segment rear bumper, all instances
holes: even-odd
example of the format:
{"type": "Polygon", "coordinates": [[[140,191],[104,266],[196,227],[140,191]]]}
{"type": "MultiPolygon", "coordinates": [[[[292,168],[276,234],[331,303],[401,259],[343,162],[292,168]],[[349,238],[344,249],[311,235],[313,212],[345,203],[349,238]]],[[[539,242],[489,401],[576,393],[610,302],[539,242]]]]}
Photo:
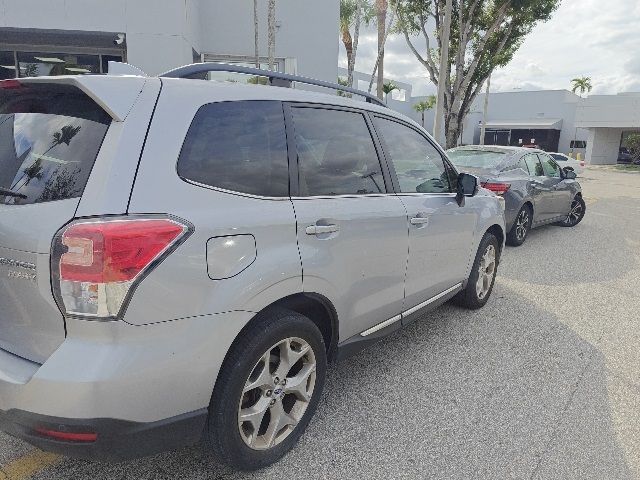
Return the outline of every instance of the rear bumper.
{"type": "Polygon", "coordinates": [[[229,347],[241,329],[254,314],[250,312],[227,312],[222,314],[202,316],[143,326],[133,326],[123,322],[94,322],[72,319],[67,321],[67,338],[43,364],[35,363],[0,349],[0,428],[43,449],[72,456],[102,460],[123,460],[192,444],[200,440],[216,378],[229,347]],[[95,432],[98,437],[91,443],[60,441],[38,434],[36,428],[59,432],[95,432]]]}
{"type": "Polygon", "coordinates": [[[112,462],[132,459],[195,444],[200,441],[207,417],[207,409],[203,409],[157,422],[141,423],[112,419],[73,419],[53,417],[17,410],[6,412],[0,412],[0,428],[9,434],[24,440],[40,449],[76,458],[112,462]],[[98,434],[96,440],[89,442],[65,441],[57,440],[38,434],[36,430],[42,428],[67,432],[90,432],[98,434]]]}

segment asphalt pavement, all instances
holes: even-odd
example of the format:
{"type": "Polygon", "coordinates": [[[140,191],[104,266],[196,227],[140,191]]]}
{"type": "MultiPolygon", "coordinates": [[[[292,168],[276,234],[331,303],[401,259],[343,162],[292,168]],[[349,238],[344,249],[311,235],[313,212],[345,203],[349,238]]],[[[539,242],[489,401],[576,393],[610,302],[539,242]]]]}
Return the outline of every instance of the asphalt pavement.
{"type": "Polygon", "coordinates": [[[640,174],[616,172],[605,168],[589,168],[581,179],[587,204],[586,218],[574,229],[550,226],[534,230],[523,247],[505,249],[493,295],[484,309],[472,312],[447,304],[369,349],[330,368],[327,384],[318,412],[298,446],[279,463],[258,473],[235,473],[210,461],[198,446],[121,464],[100,464],[45,455],[22,442],[0,433],[0,478],[73,479],[314,479],[343,478],[364,479],[465,478],[640,479],[640,174]]]}

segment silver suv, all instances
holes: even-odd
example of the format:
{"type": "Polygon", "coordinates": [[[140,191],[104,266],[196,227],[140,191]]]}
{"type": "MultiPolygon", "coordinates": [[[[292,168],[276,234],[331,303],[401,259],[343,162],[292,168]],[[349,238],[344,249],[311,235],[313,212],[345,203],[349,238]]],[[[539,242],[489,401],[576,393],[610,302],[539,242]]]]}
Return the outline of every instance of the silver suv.
{"type": "MultiPolygon", "coordinates": [[[[78,457],[106,460],[127,459],[202,441],[208,452],[238,469],[256,469],[274,462],[292,448],[305,429],[321,397],[328,363],[380,339],[450,299],[472,309],[484,306],[491,292],[505,238],[503,201],[477,185],[475,176],[457,173],[440,148],[416,123],[382,106],[365,93],[366,102],[297,89],[219,83],[192,78],[221,67],[199,63],[155,78],[131,75],[45,77],[0,81],[0,428],[43,449],[78,457]]],[[[273,84],[313,83],[358,93],[341,86],[256,70],[273,84]]]]}

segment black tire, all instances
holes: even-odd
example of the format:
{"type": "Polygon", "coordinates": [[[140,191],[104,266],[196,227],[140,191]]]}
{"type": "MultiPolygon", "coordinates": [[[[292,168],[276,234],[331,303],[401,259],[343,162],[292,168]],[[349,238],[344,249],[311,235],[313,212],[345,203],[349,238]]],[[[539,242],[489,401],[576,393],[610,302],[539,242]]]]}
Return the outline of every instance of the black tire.
{"type": "Polygon", "coordinates": [[[488,231],[481,240],[468,281],[464,289],[453,298],[453,302],[458,305],[473,310],[478,309],[484,306],[487,302],[491,294],[494,284],[500,257],[500,250],[501,246],[495,236],[488,231]],[[495,263],[490,281],[487,283],[488,289],[484,295],[480,296],[476,288],[480,275],[481,262],[489,247],[493,247],[495,254],[495,263]]]}
{"type": "MultiPolygon", "coordinates": [[[[213,393],[209,409],[209,414],[204,443],[205,453],[235,469],[249,471],[265,467],[279,460],[293,447],[305,430],[316,409],[323,390],[327,366],[326,347],[321,333],[316,325],[308,318],[295,312],[283,309],[276,309],[264,314],[250,325],[233,344],[221,369],[213,393]],[[306,409],[295,427],[280,442],[269,448],[257,450],[249,446],[241,435],[238,415],[241,401],[244,397],[245,383],[257,368],[263,356],[276,344],[291,337],[296,337],[306,341],[312,349],[316,364],[315,375],[315,385],[306,409]]],[[[274,389],[270,396],[277,394],[274,389]]],[[[273,407],[267,407],[268,413],[273,407]]]]}
{"type": "Polygon", "coordinates": [[[570,211],[567,215],[563,221],[557,223],[557,225],[565,227],[573,227],[579,224],[582,220],[586,212],[586,205],[582,196],[576,195],[572,201],[570,211]]]}
{"type": "Polygon", "coordinates": [[[531,207],[527,204],[524,204],[521,208],[511,229],[507,234],[506,243],[511,246],[520,246],[525,242],[532,225],[533,215],[531,207]]]}

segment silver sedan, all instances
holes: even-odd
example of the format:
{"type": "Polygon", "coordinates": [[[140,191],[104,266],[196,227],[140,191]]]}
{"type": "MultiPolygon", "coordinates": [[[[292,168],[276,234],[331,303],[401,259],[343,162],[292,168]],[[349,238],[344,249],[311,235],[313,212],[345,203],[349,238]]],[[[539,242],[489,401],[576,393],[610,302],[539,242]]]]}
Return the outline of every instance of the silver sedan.
{"type": "Polygon", "coordinates": [[[492,191],[505,199],[505,215],[508,245],[518,246],[523,244],[530,229],[543,225],[553,223],[563,226],[572,227],[580,223],[585,213],[585,203],[582,197],[581,186],[576,180],[576,174],[572,169],[563,168],[548,154],[541,150],[521,147],[486,146],[466,146],[448,150],[447,155],[460,171],[476,175],[482,187],[492,191]]]}

